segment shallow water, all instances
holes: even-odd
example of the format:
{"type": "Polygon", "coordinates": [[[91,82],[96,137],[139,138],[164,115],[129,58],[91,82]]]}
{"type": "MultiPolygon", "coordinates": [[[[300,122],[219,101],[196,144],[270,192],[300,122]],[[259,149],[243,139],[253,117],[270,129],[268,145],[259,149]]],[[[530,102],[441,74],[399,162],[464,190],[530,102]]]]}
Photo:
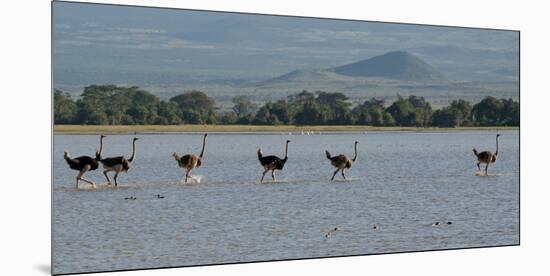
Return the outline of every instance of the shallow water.
{"type": "MultiPolygon", "coordinates": [[[[98,136],[76,135],[56,135],[54,139],[54,244],[54,273],[65,273],[302,258],[519,244],[519,136],[517,131],[501,132],[499,160],[489,168],[489,176],[478,176],[472,148],[495,151],[494,134],[489,132],[338,134],[320,135],[209,135],[203,166],[192,173],[200,178],[200,183],[182,184],[184,174],[171,155],[175,150],[180,154],[200,152],[202,136],[198,135],[141,135],[137,145],[137,157],[129,172],[119,177],[120,188],[106,187],[101,168],[84,176],[98,183],[98,188],[92,189],[85,183],[76,191],[74,179],[78,172],[69,169],[63,158],[63,150],[69,150],[73,157],[93,154],[98,146],[98,136]],[[278,182],[260,184],[261,170],[256,154],[257,147],[262,146],[265,154],[283,155],[285,139],[293,140],[289,145],[289,159],[283,171],[276,172],[278,182]],[[359,141],[359,158],[347,174],[349,180],[328,181],[334,170],[324,155],[325,148],[333,154],[344,153],[352,157],[354,140],[359,141]],[[340,229],[325,239],[325,234],[336,226],[340,229]],[[436,221],[442,222],[440,226],[431,226],[436,221]]],[[[105,139],[104,156],[131,155],[131,136],[113,134],[105,139]]]]}

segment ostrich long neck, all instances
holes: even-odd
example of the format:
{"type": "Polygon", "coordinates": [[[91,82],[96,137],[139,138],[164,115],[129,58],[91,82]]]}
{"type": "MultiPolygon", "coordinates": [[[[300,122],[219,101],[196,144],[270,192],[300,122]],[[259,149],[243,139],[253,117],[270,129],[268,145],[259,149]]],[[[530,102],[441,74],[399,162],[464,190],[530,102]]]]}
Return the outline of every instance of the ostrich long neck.
{"type": "Polygon", "coordinates": [[[136,140],[133,140],[133,148],[131,157],[127,160],[130,162],[134,162],[133,161],[135,157],[136,149],[136,140]]]}
{"type": "Polygon", "coordinates": [[[357,158],[357,143],[355,143],[355,147],[354,148],[355,152],[354,156],[352,160],[354,161],[352,162],[355,162],[357,158]]]}
{"type": "Polygon", "coordinates": [[[99,152],[99,156],[101,156],[102,152],[103,142],[103,138],[105,137],[100,137],[100,145],[99,152]]]}
{"type": "Polygon", "coordinates": [[[286,142],[285,151],[285,156],[284,160],[287,160],[288,156],[288,144],[290,143],[286,142]]]}
{"type": "Polygon", "coordinates": [[[206,135],[204,135],[203,140],[202,147],[200,155],[201,159],[203,157],[205,148],[206,135]]]}
{"type": "Polygon", "coordinates": [[[496,149],[495,156],[498,155],[498,148],[499,150],[498,144],[498,140],[499,136],[497,136],[496,139],[496,149]]]}

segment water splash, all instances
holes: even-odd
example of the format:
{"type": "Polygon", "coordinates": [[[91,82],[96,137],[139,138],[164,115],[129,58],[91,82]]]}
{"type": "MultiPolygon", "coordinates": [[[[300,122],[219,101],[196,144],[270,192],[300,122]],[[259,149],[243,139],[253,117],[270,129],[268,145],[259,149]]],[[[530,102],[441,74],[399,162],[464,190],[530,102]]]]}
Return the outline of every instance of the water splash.
{"type": "Polygon", "coordinates": [[[513,175],[515,174],[509,173],[490,173],[486,174],[483,172],[476,172],[475,176],[484,177],[491,177],[500,176],[509,175],[513,175]]]}
{"type": "Polygon", "coordinates": [[[184,177],[180,180],[180,184],[196,184],[201,183],[202,176],[200,175],[193,175],[188,177],[187,182],[185,182],[185,177],[184,177]]]}
{"type": "Polygon", "coordinates": [[[353,182],[359,180],[359,179],[348,177],[346,179],[342,179],[336,178],[332,181],[334,182],[353,182]]]}
{"type": "Polygon", "coordinates": [[[263,182],[260,182],[260,180],[257,180],[257,183],[264,184],[270,184],[285,183],[289,183],[288,181],[284,180],[276,180],[268,179],[264,179],[263,182]]]}

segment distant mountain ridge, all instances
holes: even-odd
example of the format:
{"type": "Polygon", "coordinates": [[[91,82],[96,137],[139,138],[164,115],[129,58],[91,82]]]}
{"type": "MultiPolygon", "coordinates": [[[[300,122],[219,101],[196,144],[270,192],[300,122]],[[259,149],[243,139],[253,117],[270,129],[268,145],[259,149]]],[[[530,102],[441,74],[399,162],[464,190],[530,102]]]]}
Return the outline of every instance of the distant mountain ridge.
{"type": "Polygon", "coordinates": [[[333,68],[332,70],[336,73],[349,76],[370,77],[377,77],[400,80],[413,81],[440,81],[445,80],[442,74],[430,65],[419,58],[405,51],[393,51],[385,54],[373,57],[368,59],[345,65],[333,68]]]}
{"type": "Polygon", "coordinates": [[[387,79],[393,81],[422,82],[443,82],[447,81],[443,74],[421,59],[405,51],[393,51],[360,61],[331,68],[323,69],[303,69],[295,70],[285,74],[266,81],[265,83],[300,82],[326,81],[329,79],[343,81],[347,79],[362,78],[378,78],[387,79]]]}

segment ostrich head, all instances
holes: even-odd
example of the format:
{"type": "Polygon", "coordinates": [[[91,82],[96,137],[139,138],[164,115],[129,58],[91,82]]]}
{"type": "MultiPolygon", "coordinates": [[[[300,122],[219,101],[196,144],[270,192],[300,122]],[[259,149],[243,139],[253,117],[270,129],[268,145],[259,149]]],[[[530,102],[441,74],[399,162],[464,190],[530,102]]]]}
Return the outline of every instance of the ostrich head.
{"type": "Polygon", "coordinates": [[[496,136],[499,137],[501,136],[498,132],[496,136]]]}
{"type": "Polygon", "coordinates": [[[355,145],[359,144],[359,142],[357,141],[355,141],[355,145]]]}
{"type": "Polygon", "coordinates": [[[171,155],[177,160],[179,160],[180,159],[178,154],[175,152],[171,155]]]}
{"type": "Polygon", "coordinates": [[[100,138],[105,138],[107,136],[105,135],[101,135],[100,138]]]}
{"type": "Polygon", "coordinates": [[[68,151],[64,151],[64,158],[70,157],[69,156],[69,152],[68,151]]]}
{"type": "Polygon", "coordinates": [[[133,140],[134,141],[136,141],[140,139],[138,137],[134,137],[133,140]]]}
{"type": "Polygon", "coordinates": [[[286,143],[290,143],[291,141],[290,140],[286,140],[286,143]]]}

